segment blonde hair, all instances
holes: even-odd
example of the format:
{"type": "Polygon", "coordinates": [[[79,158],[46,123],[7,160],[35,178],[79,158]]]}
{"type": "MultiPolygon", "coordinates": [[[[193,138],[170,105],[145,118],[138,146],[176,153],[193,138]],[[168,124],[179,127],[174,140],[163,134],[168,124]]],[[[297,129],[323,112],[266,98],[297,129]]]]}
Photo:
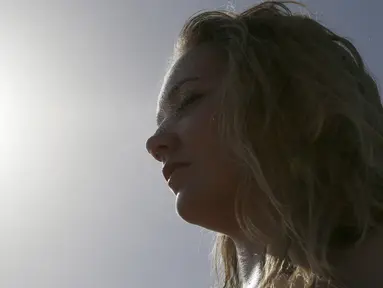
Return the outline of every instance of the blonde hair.
{"type": "MultiPolygon", "coordinates": [[[[225,52],[227,66],[226,85],[219,116],[220,134],[227,145],[232,149],[243,169],[243,178],[238,190],[236,205],[237,220],[241,228],[251,241],[265,235],[253,222],[254,189],[259,189],[270,201],[270,216],[281,228],[281,235],[291,244],[283,257],[274,257],[265,251],[261,265],[260,287],[274,287],[279,280],[285,279],[286,287],[291,287],[299,282],[305,287],[314,287],[315,283],[325,282],[330,286],[337,280],[328,257],[330,251],[350,247],[363,241],[370,229],[382,226],[383,214],[383,171],[382,146],[383,120],[382,107],[376,84],[366,70],[360,55],[352,44],[307,16],[293,14],[285,5],[294,1],[269,1],[257,5],[241,13],[218,11],[202,12],[189,19],[181,31],[175,50],[175,55],[181,55],[201,44],[210,43],[225,52]]],[[[217,235],[215,248],[218,273],[222,273],[222,288],[236,288],[241,286],[236,251],[233,241],[227,235],[217,235]]]]}

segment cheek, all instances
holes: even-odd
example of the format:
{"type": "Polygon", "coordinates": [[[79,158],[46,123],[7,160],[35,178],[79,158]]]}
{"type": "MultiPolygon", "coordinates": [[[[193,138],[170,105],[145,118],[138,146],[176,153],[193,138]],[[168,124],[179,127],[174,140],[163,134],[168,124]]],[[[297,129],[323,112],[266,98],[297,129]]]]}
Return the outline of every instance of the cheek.
{"type": "Polygon", "coordinates": [[[216,151],[220,147],[219,143],[219,139],[217,131],[217,123],[214,108],[212,101],[205,101],[188,115],[181,120],[179,124],[179,134],[181,137],[185,149],[187,153],[191,153],[193,157],[198,158],[202,156],[210,155],[211,151],[216,151]]]}
{"type": "Polygon", "coordinates": [[[236,176],[235,165],[231,159],[229,151],[221,141],[218,132],[218,125],[214,104],[212,100],[210,103],[204,103],[189,116],[184,118],[180,124],[181,129],[180,133],[186,154],[187,154],[191,157],[191,161],[199,168],[201,173],[206,173],[206,176],[212,181],[217,184],[226,180],[231,180],[236,176]]]}
{"type": "Polygon", "coordinates": [[[229,223],[234,221],[234,203],[238,179],[235,166],[229,159],[229,154],[227,150],[220,142],[217,132],[217,124],[213,117],[214,113],[207,109],[201,109],[189,117],[183,119],[181,126],[181,136],[186,154],[191,155],[192,167],[190,171],[190,180],[187,193],[182,193],[178,194],[177,204],[178,210],[184,218],[190,219],[196,217],[196,222],[209,220],[219,225],[220,220],[229,223]]]}

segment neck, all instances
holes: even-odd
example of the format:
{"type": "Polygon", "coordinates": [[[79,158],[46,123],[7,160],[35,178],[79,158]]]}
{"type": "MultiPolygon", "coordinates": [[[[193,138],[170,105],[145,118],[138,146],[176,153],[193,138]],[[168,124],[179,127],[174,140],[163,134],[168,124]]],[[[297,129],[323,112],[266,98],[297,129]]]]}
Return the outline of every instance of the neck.
{"type": "Polygon", "coordinates": [[[260,253],[262,252],[261,244],[254,244],[249,241],[237,238],[235,239],[232,238],[235,244],[237,253],[238,263],[241,282],[244,288],[255,288],[258,281],[259,275],[259,266],[261,259],[260,253]]]}
{"type": "MultiPolygon", "coordinates": [[[[339,259],[343,260],[334,262],[336,268],[334,273],[343,280],[344,287],[351,288],[367,287],[372,288],[378,288],[383,287],[383,275],[380,263],[383,258],[383,228],[370,234],[368,238],[359,246],[341,254],[333,254],[331,258],[334,260],[339,259]]],[[[243,288],[252,288],[257,287],[257,283],[259,278],[261,254],[264,250],[262,245],[253,243],[245,239],[245,237],[233,238],[236,248],[241,282],[243,288]]]]}
{"type": "MultiPolygon", "coordinates": [[[[334,272],[343,280],[345,287],[350,288],[357,288],[361,287],[378,288],[383,287],[383,275],[380,263],[383,258],[383,229],[373,233],[359,246],[343,254],[333,255],[332,259],[344,259],[334,263],[336,268],[334,272]]],[[[244,238],[232,238],[236,247],[238,262],[240,277],[242,288],[256,288],[259,278],[261,254],[264,250],[262,245],[253,243],[247,240],[244,238]]]]}

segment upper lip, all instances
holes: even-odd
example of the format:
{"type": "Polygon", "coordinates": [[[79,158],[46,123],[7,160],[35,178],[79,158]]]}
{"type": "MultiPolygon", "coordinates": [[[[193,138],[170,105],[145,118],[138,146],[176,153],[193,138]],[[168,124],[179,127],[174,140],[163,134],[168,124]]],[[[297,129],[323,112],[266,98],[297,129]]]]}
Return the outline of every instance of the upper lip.
{"type": "Polygon", "coordinates": [[[166,162],[162,170],[163,175],[166,181],[168,181],[172,174],[177,168],[190,165],[190,163],[184,162],[166,162]]]}

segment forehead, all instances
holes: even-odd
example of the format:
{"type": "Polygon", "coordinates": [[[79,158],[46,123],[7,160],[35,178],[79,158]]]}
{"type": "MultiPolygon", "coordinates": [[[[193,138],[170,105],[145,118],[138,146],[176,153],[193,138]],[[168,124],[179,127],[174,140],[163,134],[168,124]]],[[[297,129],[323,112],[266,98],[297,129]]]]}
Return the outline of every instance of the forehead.
{"type": "Polygon", "coordinates": [[[215,47],[205,44],[192,49],[183,55],[177,60],[174,63],[166,75],[158,98],[157,115],[162,116],[158,114],[164,113],[165,107],[171,104],[169,99],[170,93],[175,87],[178,88],[179,84],[188,79],[193,79],[192,82],[198,82],[198,85],[207,86],[213,85],[222,78],[224,67],[224,63],[223,52],[215,47]]]}

